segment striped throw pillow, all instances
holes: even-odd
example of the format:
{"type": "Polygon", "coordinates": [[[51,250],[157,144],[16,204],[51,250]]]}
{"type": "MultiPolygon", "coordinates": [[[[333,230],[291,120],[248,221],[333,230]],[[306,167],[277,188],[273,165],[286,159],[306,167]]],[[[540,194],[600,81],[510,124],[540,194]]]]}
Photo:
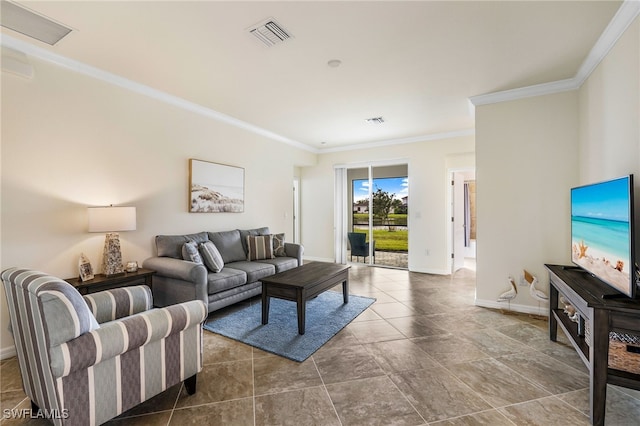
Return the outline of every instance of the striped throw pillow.
{"type": "Polygon", "coordinates": [[[223,269],[224,265],[224,261],[220,253],[214,243],[210,241],[203,242],[199,246],[199,250],[203,260],[206,267],[213,272],[218,273],[223,269]]]}
{"type": "Polygon", "coordinates": [[[255,236],[249,235],[247,238],[247,247],[248,251],[247,256],[247,260],[251,261],[255,260],[259,260],[270,259],[274,258],[273,253],[273,242],[272,235],[255,236]]]}

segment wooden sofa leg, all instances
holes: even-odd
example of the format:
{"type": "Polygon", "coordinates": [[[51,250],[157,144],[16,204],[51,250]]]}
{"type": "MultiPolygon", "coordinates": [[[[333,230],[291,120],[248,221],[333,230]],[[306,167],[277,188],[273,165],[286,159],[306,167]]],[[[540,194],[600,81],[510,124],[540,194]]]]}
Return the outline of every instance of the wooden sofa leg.
{"type": "Polygon", "coordinates": [[[192,395],[196,393],[196,388],[197,376],[195,373],[194,375],[184,380],[185,389],[189,395],[192,395]]]}

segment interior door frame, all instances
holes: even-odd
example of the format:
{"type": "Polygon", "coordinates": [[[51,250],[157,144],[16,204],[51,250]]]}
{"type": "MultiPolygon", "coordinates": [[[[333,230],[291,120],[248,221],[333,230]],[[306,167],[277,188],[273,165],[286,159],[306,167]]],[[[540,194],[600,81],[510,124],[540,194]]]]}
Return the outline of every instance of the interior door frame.
{"type": "Polygon", "coordinates": [[[465,255],[464,234],[464,227],[471,225],[465,223],[464,206],[464,184],[470,174],[475,177],[475,168],[462,168],[458,169],[449,169],[450,186],[448,203],[449,209],[449,213],[448,217],[451,217],[449,237],[449,253],[450,253],[448,269],[453,273],[464,266],[465,255]]]}

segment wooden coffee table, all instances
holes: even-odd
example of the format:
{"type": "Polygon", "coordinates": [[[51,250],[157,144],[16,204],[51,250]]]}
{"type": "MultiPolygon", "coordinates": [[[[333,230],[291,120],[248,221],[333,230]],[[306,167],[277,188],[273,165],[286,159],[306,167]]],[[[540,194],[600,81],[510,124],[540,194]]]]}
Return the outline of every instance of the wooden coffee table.
{"type": "Polygon", "coordinates": [[[321,262],[312,262],[262,279],[262,324],[268,324],[270,298],[273,297],[296,302],[297,306],[298,328],[299,334],[305,334],[305,323],[306,301],[337,285],[342,283],[343,297],[344,303],[348,303],[349,281],[349,266],[340,264],[321,262]]]}

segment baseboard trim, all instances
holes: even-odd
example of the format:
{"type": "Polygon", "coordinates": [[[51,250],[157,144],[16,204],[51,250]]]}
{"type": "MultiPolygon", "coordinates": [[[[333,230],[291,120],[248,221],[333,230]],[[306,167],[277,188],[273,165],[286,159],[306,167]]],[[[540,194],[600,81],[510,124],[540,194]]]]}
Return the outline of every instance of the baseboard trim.
{"type": "Polygon", "coordinates": [[[534,306],[518,304],[503,302],[496,302],[498,301],[480,299],[476,298],[474,302],[476,306],[503,310],[548,317],[549,313],[548,306],[534,306]]]}

